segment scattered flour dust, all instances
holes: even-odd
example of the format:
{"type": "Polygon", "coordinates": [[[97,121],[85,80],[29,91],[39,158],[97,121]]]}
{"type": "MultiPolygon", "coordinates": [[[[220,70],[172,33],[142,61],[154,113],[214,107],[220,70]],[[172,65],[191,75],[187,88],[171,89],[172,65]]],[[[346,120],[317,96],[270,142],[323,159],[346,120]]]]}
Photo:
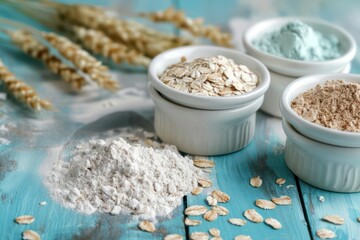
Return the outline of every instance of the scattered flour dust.
{"type": "Polygon", "coordinates": [[[178,206],[182,204],[182,197],[190,192],[197,184],[198,170],[194,167],[190,158],[181,156],[175,147],[170,145],[162,145],[162,148],[147,147],[140,144],[129,144],[122,137],[105,140],[97,139],[77,146],[69,161],[61,160],[53,166],[45,181],[52,196],[64,206],[86,214],[97,212],[115,214],[132,214],[143,219],[156,220],[156,217],[166,217],[178,206]]]}

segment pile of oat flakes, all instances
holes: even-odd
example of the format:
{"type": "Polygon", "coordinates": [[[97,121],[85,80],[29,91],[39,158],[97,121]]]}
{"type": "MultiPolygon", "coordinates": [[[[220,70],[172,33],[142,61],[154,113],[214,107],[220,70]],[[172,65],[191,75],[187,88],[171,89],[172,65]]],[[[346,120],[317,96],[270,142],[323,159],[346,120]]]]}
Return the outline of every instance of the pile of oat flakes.
{"type": "Polygon", "coordinates": [[[251,71],[247,66],[235,64],[233,60],[222,56],[215,56],[217,57],[203,58],[199,58],[188,62],[185,57],[181,57],[181,62],[170,66],[166,69],[160,77],[160,80],[167,85],[177,90],[193,94],[209,96],[234,96],[243,94],[251,91],[255,89],[259,83],[259,79],[258,75],[251,71]]]}

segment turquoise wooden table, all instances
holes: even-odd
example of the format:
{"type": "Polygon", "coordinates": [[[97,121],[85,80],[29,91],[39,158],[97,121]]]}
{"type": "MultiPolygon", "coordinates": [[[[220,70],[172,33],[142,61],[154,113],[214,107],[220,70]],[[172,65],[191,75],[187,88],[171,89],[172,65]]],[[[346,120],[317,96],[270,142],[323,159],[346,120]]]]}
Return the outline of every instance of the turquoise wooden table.
{"type": "MultiPolygon", "coordinates": [[[[0,137],[9,140],[9,144],[0,145],[0,239],[21,239],[21,233],[26,229],[32,229],[41,234],[42,239],[162,239],[166,234],[175,233],[183,235],[187,239],[191,233],[199,231],[207,232],[212,227],[219,228],[223,239],[233,239],[238,235],[250,235],[254,240],[267,239],[317,239],[315,231],[323,227],[334,231],[339,239],[360,239],[360,223],[356,220],[360,215],[360,193],[348,194],[333,193],[314,188],[296,178],[286,166],[283,153],[285,137],[281,127],[280,119],[274,118],[261,112],[257,112],[257,123],[255,140],[244,150],[227,155],[212,157],[216,164],[215,169],[209,174],[214,186],[198,196],[190,195],[184,199],[184,205],[175,210],[170,219],[160,219],[155,233],[146,233],[137,228],[137,222],[122,217],[103,214],[83,215],[63,207],[50,197],[42,180],[52,163],[58,159],[66,144],[73,141],[82,131],[95,136],[103,131],[125,126],[152,128],[152,122],[154,106],[148,95],[146,72],[128,72],[117,66],[112,66],[112,71],[115,77],[122,85],[122,89],[113,95],[97,89],[87,89],[78,93],[72,92],[67,85],[46,70],[43,65],[33,60],[5,42],[0,43],[0,56],[6,65],[20,78],[24,79],[37,89],[44,97],[50,99],[58,110],[54,112],[34,114],[16,104],[12,100],[0,101],[0,126],[7,123],[8,131],[0,131],[0,137]],[[225,205],[231,213],[212,222],[202,221],[201,226],[185,227],[183,211],[187,205],[203,204],[208,193],[217,187],[230,195],[231,201],[225,205]],[[292,204],[288,206],[279,206],[273,210],[256,209],[265,217],[273,217],[279,220],[284,227],[280,230],[275,230],[264,224],[248,223],[242,227],[232,225],[228,223],[228,218],[242,217],[245,209],[256,208],[254,203],[257,198],[269,199],[284,195],[292,197],[292,204]],[[330,214],[336,214],[345,218],[345,224],[340,226],[324,222],[320,218],[330,214]],[[30,226],[14,224],[14,218],[26,214],[36,216],[36,221],[30,226]],[[254,176],[261,176],[264,184],[259,188],[254,188],[249,185],[249,179],[254,176]],[[276,178],[286,178],[286,183],[280,186],[275,183],[276,178]],[[48,202],[44,207],[38,204],[44,201],[48,202]]],[[[236,47],[242,51],[240,38],[242,30],[250,22],[267,17],[292,15],[319,17],[344,26],[353,34],[359,45],[360,37],[360,2],[356,0],[350,1],[321,0],[317,1],[291,1],[287,0],[267,1],[256,0],[248,1],[243,0],[211,1],[206,0],[188,1],[175,0],[159,1],[113,1],[107,0],[100,3],[106,6],[111,6],[122,14],[163,9],[171,5],[184,10],[191,17],[203,16],[207,23],[218,24],[234,32],[236,47]]],[[[39,27],[39,24],[7,7],[0,5],[0,15],[39,27]]],[[[360,73],[360,57],[358,53],[353,63],[351,72],[360,73]]],[[[171,26],[161,24],[160,28],[165,31],[174,31],[171,26]]],[[[91,0],[78,2],[89,3],[99,2],[91,0]]]]}

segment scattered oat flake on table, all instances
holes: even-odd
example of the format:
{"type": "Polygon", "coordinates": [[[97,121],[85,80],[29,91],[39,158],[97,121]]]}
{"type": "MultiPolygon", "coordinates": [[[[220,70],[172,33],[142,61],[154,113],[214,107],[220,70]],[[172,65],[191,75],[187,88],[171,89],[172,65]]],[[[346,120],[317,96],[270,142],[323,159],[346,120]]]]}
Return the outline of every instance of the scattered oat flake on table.
{"type": "Polygon", "coordinates": [[[44,206],[47,205],[47,202],[43,201],[39,203],[40,206],[44,206]]]}
{"type": "Polygon", "coordinates": [[[277,230],[282,228],[282,227],[281,223],[277,220],[273,218],[266,218],[265,221],[265,223],[273,228],[273,229],[277,229],[277,230]]]}
{"type": "Polygon", "coordinates": [[[258,212],[257,213],[255,209],[249,209],[244,212],[244,216],[250,221],[256,223],[258,223],[263,222],[263,218],[258,212]]]}
{"type": "Polygon", "coordinates": [[[215,237],[219,237],[220,235],[220,230],[216,228],[213,228],[209,229],[210,236],[211,235],[215,237]]]}
{"type": "Polygon", "coordinates": [[[290,205],[292,202],[291,198],[288,196],[282,196],[278,198],[274,198],[270,199],[273,200],[271,201],[278,205],[290,205]]]}
{"type": "Polygon", "coordinates": [[[184,218],[186,219],[184,221],[185,225],[190,226],[197,226],[201,224],[201,221],[200,220],[196,220],[188,218],[184,218]]]}
{"type": "Polygon", "coordinates": [[[319,196],[318,199],[320,202],[324,202],[325,201],[325,197],[323,196],[319,196]]]}
{"type": "Polygon", "coordinates": [[[194,206],[190,206],[185,209],[185,214],[188,215],[197,216],[202,215],[207,212],[208,209],[204,206],[200,205],[192,205],[194,206]]]}
{"type": "Polygon", "coordinates": [[[331,239],[336,237],[336,234],[332,231],[328,229],[318,229],[316,232],[316,234],[319,238],[324,239],[331,239]]]}
{"type": "Polygon", "coordinates": [[[286,179],[282,178],[278,178],[278,180],[277,178],[275,182],[277,183],[275,184],[282,185],[286,183],[286,179]]]}
{"type": "Polygon", "coordinates": [[[345,222],[344,218],[340,216],[336,215],[329,215],[325,216],[321,219],[330,223],[332,223],[338,225],[343,225],[345,222]]]}
{"type": "Polygon", "coordinates": [[[223,192],[219,190],[213,190],[211,194],[218,202],[225,203],[229,201],[230,200],[230,196],[223,192]]]}
{"type": "Polygon", "coordinates": [[[215,166],[215,165],[214,161],[210,160],[209,160],[205,157],[203,157],[195,156],[193,160],[193,164],[196,166],[200,168],[211,168],[215,166]]]}
{"type": "Polygon", "coordinates": [[[138,225],[139,229],[140,229],[147,232],[154,232],[156,230],[155,226],[152,222],[148,221],[141,221],[138,225]]]}
{"type": "Polygon", "coordinates": [[[27,240],[39,240],[41,239],[40,235],[36,232],[32,230],[25,230],[22,234],[22,239],[27,240]]]}
{"type": "Polygon", "coordinates": [[[197,187],[195,188],[190,192],[194,195],[198,195],[202,192],[203,188],[201,187],[197,187]]]}
{"type": "Polygon", "coordinates": [[[165,240],[183,240],[183,237],[181,235],[177,234],[169,234],[165,236],[164,239],[165,240]]]}
{"type": "Polygon", "coordinates": [[[216,211],[218,215],[223,216],[224,216],[229,214],[229,210],[225,207],[221,206],[216,205],[218,206],[213,206],[212,209],[216,211]]]}
{"type": "Polygon", "coordinates": [[[217,219],[218,215],[216,211],[217,210],[210,209],[212,210],[208,210],[203,216],[203,218],[207,221],[213,221],[217,219]]]}
{"type": "Polygon", "coordinates": [[[250,185],[253,187],[257,188],[261,186],[263,182],[260,176],[256,176],[250,179],[250,185]]]}
{"type": "Polygon", "coordinates": [[[244,226],[246,224],[246,220],[245,220],[238,218],[229,218],[228,221],[230,223],[237,226],[244,226]]]}
{"type": "Polygon", "coordinates": [[[24,216],[20,216],[16,218],[15,217],[15,222],[19,224],[30,224],[34,222],[35,218],[33,216],[29,215],[22,215],[24,216]]]}
{"type": "Polygon", "coordinates": [[[198,179],[198,183],[201,187],[206,188],[211,187],[212,185],[212,181],[207,179],[198,179]]]}
{"type": "Polygon", "coordinates": [[[260,208],[267,210],[276,208],[276,204],[271,201],[263,199],[259,199],[255,201],[255,205],[260,208]]]}
{"type": "Polygon", "coordinates": [[[290,184],[289,185],[288,184],[286,188],[288,189],[293,188],[295,188],[295,185],[291,184],[290,184]]]}
{"type": "Polygon", "coordinates": [[[190,239],[193,240],[207,240],[209,239],[209,235],[207,233],[203,232],[194,232],[190,234],[190,239]]]}
{"type": "Polygon", "coordinates": [[[246,235],[239,235],[235,237],[234,240],[252,240],[252,238],[250,236],[246,235]]]}
{"type": "Polygon", "coordinates": [[[213,197],[210,195],[208,195],[206,199],[208,205],[211,206],[216,206],[217,204],[217,200],[213,197]]]}

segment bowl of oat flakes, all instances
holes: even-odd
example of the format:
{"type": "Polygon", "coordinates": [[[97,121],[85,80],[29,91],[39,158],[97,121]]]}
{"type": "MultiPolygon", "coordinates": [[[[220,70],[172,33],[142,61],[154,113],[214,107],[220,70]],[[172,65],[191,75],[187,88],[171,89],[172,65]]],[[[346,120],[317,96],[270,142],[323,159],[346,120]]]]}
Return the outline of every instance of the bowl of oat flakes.
{"type": "Polygon", "coordinates": [[[212,110],[229,109],[243,106],[262,97],[269,87],[270,81],[269,73],[265,65],[254,58],[234,50],[212,46],[188,46],[169,50],[155,57],[150,64],[148,74],[150,82],[154,88],[162,94],[162,96],[177,104],[192,108],[212,110]]]}
{"type": "Polygon", "coordinates": [[[316,141],[337,146],[360,148],[360,75],[352,74],[338,74],[311,75],[299,78],[288,85],[283,92],[280,104],[280,108],[284,119],[288,122],[301,134],[316,141]]]}
{"type": "Polygon", "coordinates": [[[247,104],[235,108],[216,110],[211,110],[192,108],[181,105],[169,100],[158,91],[149,82],[149,93],[155,105],[154,122],[155,131],[158,137],[165,143],[174,145],[182,152],[197,155],[221,155],[237,151],[246,147],[254,138],[256,122],[256,112],[260,107],[263,101],[263,96],[247,104]]]}

